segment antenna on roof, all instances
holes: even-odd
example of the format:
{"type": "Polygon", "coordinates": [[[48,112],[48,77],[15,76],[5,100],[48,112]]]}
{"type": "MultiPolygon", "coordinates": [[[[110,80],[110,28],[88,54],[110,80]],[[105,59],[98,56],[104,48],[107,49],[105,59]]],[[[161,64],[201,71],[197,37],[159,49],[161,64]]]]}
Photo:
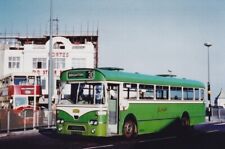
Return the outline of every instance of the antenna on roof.
{"type": "Polygon", "coordinates": [[[27,39],[29,35],[27,34],[29,34],[28,31],[29,33],[28,29],[29,31],[28,27],[29,27],[27,23],[26,26],[26,37],[27,39]]]}
{"type": "Polygon", "coordinates": [[[40,23],[39,25],[39,37],[43,36],[42,35],[42,27],[40,23]]]}
{"type": "Polygon", "coordinates": [[[113,67],[99,67],[99,69],[107,70],[116,71],[123,71],[124,69],[123,68],[113,67]]]}
{"type": "Polygon", "coordinates": [[[80,31],[80,37],[82,34],[82,24],[81,22],[80,31]]]}
{"type": "Polygon", "coordinates": [[[96,33],[98,37],[99,31],[99,20],[97,23],[97,30],[96,33]]]}
{"type": "Polygon", "coordinates": [[[169,70],[168,68],[168,73],[163,74],[159,74],[156,76],[167,77],[176,77],[176,75],[172,74],[172,70],[169,70]]]}
{"type": "Polygon", "coordinates": [[[73,24],[73,31],[72,29],[73,35],[74,37],[75,34],[75,28],[73,24]]]}
{"type": "Polygon", "coordinates": [[[44,31],[47,36],[48,32],[48,24],[46,22],[45,27],[45,31],[44,31]]]}
{"type": "Polygon", "coordinates": [[[156,76],[167,77],[176,77],[176,75],[170,74],[159,74],[156,76]]]}
{"type": "Polygon", "coordinates": [[[87,37],[89,34],[89,20],[87,23],[87,37]]]}
{"type": "Polygon", "coordinates": [[[67,35],[67,24],[65,24],[65,35],[67,35]]]}
{"type": "Polygon", "coordinates": [[[56,22],[56,36],[58,36],[59,30],[59,21],[58,17],[52,20],[52,21],[56,22]]]}

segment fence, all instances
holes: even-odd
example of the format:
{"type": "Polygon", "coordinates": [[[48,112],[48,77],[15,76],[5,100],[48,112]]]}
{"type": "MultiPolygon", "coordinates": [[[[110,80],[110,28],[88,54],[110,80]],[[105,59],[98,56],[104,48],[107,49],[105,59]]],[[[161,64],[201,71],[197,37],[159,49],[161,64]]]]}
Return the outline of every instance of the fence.
{"type": "Polygon", "coordinates": [[[54,112],[45,110],[40,110],[34,111],[31,109],[27,109],[22,111],[18,113],[17,111],[11,110],[7,110],[1,109],[0,112],[0,133],[6,133],[4,132],[10,133],[8,132],[19,130],[23,130],[25,131],[29,129],[33,129],[43,127],[48,127],[55,126],[56,117],[54,112]]]}
{"type": "Polygon", "coordinates": [[[214,108],[213,106],[212,111],[212,115],[211,120],[214,122],[225,122],[225,109],[223,108],[214,108]]]}
{"type": "MultiPolygon", "coordinates": [[[[18,131],[16,130],[22,131],[20,130],[25,131],[31,129],[39,128],[44,127],[50,127],[55,126],[56,122],[56,118],[55,113],[56,112],[44,110],[38,110],[33,112],[33,110],[31,109],[27,109],[20,112],[19,113],[13,110],[8,110],[0,109],[0,133],[9,133],[12,131],[18,131]]],[[[212,108],[212,112],[211,121],[214,122],[225,122],[225,109],[223,108],[212,108]]]]}

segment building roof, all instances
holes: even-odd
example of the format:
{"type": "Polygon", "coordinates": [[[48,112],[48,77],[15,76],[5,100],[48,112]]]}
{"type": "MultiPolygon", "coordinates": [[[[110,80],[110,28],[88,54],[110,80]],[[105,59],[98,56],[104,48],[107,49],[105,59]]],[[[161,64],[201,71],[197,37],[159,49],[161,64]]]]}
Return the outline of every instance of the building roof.
{"type": "MultiPolygon", "coordinates": [[[[61,36],[57,36],[59,37],[64,37],[70,40],[71,43],[77,43],[82,44],[86,42],[86,41],[90,41],[94,43],[92,44],[97,44],[94,42],[98,42],[98,36],[96,35],[88,35],[72,36],[65,35],[61,36]]],[[[16,38],[17,40],[21,42],[22,45],[27,44],[32,44],[30,43],[37,44],[44,44],[48,41],[50,37],[48,36],[45,36],[41,37],[20,37],[16,38]]],[[[55,37],[56,37],[56,36],[52,36],[55,37]]]]}

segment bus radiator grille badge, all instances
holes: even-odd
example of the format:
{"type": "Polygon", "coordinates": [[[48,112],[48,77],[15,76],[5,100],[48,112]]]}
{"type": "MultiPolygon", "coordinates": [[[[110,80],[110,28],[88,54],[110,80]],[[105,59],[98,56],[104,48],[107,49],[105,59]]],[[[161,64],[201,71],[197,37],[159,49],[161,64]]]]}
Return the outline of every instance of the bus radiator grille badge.
{"type": "Polygon", "coordinates": [[[79,119],[79,116],[78,115],[74,115],[74,119],[79,119]]]}

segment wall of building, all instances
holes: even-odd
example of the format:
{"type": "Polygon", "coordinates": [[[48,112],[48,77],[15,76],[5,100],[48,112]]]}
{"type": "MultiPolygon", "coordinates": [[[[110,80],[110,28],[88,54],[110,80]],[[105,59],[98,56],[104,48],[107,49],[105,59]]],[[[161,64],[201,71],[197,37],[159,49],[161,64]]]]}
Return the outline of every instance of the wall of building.
{"type": "MultiPolygon", "coordinates": [[[[32,72],[41,75],[42,80],[43,84],[43,94],[48,95],[48,70],[49,40],[44,44],[33,44],[31,43],[23,45],[23,50],[13,50],[5,49],[0,51],[0,71],[1,69],[0,76],[5,75],[14,72],[32,72]],[[9,68],[9,64],[11,68],[9,68]]],[[[53,44],[52,57],[55,64],[54,73],[54,96],[57,97],[56,80],[59,80],[61,70],[62,71],[68,69],[81,67],[86,68],[95,68],[95,49],[93,43],[89,42],[86,42],[82,44],[72,44],[67,38],[63,37],[53,37],[53,44]]]]}
{"type": "Polygon", "coordinates": [[[3,76],[4,72],[4,60],[5,62],[4,57],[4,52],[1,48],[0,53],[0,77],[3,76]]]}

